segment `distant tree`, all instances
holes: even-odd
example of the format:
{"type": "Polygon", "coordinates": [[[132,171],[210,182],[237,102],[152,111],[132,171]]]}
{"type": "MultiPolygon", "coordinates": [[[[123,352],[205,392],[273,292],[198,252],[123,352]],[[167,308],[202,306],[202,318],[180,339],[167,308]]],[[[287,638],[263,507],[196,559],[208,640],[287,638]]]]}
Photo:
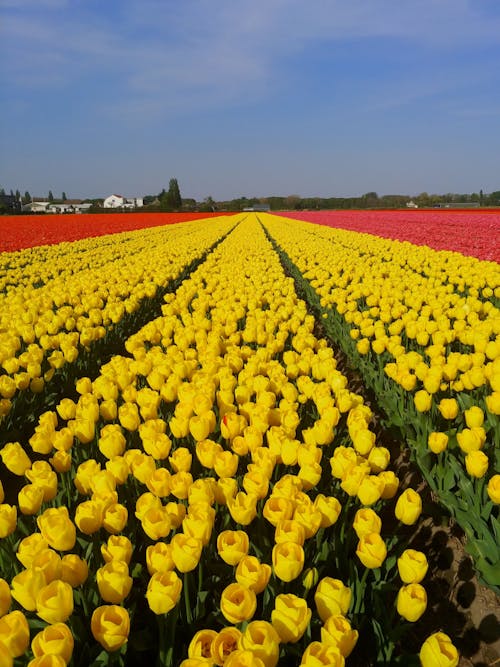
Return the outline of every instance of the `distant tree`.
{"type": "Polygon", "coordinates": [[[182,201],[182,209],[185,211],[194,211],[196,208],[196,200],[193,198],[183,198],[182,201]]]}
{"type": "Polygon", "coordinates": [[[273,196],[268,198],[268,202],[270,206],[271,210],[283,210],[285,207],[285,198],[283,197],[277,196],[273,196]]]}
{"type": "Polygon", "coordinates": [[[17,189],[16,188],[15,196],[17,201],[20,201],[21,199],[21,195],[19,190],[17,189]]]}
{"type": "Polygon", "coordinates": [[[483,198],[484,200],[483,190],[481,189],[479,193],[479,200],[481,207],[483,204],[483,198]]]}
{"type": "Polygon", "coordinates": [[[169,202],[171,206],[174,210],[179,210],[182,206],[182,200],[179,187],[178,182],[176,178],[172,178],[169,182],[168,196],[169,202]]]}
{"type": "Polygon", "coordinates": [[[158,196],[159,204],[160,209],[164,211],[170,211],[173,209],[170,205],[170,201],[168,196],[168,192],[164,189],[162,189],[162,190],[158,196]]]}
{"type": "Polygon", "coordinates": [[[3,196],[5,195],[5,191],[3,187],[1,188],[0,189],[0,195],[3,196]]]}
{"type": "Polygon", "coordinates": [[[14,192],[11,188],[10,191],[10,196],[12,197],[16,196],[14,194],[14,192]]]}
{"type": "Polygon", "coordinates": [[[232,211],[240,211],[248,206],[248,200],[246,196],[241,197],[232,199],[227,202],[227,208],[232,211]]]}
{"type": "Polygon", "coordinates": [[[212,196],[209,196],[204,199],[203,203],[199,206],[199,211],[204,212],[212,212],[216,210],[216,203],[213,199],[212,196]]]}
{"type": "Polygon", "coordinates": [[[301,197],[298,195],[288,195],[285,199],[285,205],[286,209],[291,210],[298,209],[296,208],[300,207],[301,197]]]}
{"type": "Polygon", "coordinates": [[[29,203],[32,201],[31,196],[29,192],[30,191],[25,191],[23,199],[23,203],[29,203]]]}
{"type": "Polygon", "coordinates": [[[359,205],[364,208],[374,208],[379,206],[379,198],[377,192],[368,192],[361,196],[359,205]]]}
{"type": "Polygon", "coordinates": [[[61,196],[63,202],[67,200],[67,197],[65,192],[63,190],[62,194],[62,198],[61,196]]]}
{"type": "Polygon", "coordinates": [[[494,191],[487,195],[485,199],[487,204],[493,206],[499,206],[500,204],[500,191],[494,191]]]}
{"type": "Polygon", "coordinates": [[[420,207],[425,207],[430,205],[430,197],[428,193],[426,192],[421,192],[420,194],[413,198],[414,202],[420,207]]]}
{"type": "Polygon", "coordinates": [[[53,194],[51,190],[49,190],[48,194],[48,198],[49,202],[51,202],[55,199],[54,198],[53,194]]]}
{"type": "Polygon", "coordinates": [[[383,208],[402,208],[406,206],[406,202],[410,199],[407,195],[384,195],[379,198],[381,204],[383,208]]]}
{"type": "Polygon", "coordinates": [[[180,210],[182,206],[182,200],[177,179],[173,178],[169,182],[169,187],[168,191],[162,190],[158,197],[160,203],[160,207],[162,210],[169,211],[180,210]]]}

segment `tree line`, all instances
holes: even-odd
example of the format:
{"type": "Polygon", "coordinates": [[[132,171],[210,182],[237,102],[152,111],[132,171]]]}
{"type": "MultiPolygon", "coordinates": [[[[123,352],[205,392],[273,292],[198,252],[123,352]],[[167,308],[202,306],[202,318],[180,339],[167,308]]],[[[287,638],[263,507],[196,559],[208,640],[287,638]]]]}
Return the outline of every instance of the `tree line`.
{"type": "MultiPolygon", "coordinates": [[[[148,210],[169,212],[184,211],[194,211],[207,212],[219,210],[230,211],[239,211],[257,206],[265,206],[272,210],[318,210],[341,209],[390,209],[405,208],[410,202],[417,207],[444,207],[448,205],[459,206],[500,206],[500,190],[485,194],[482,190],[468,194],[451,193],[439,194],[431,194],[424,192],[417,195],[395,194],[379,195],[375,192],[368,192],[360,196],[344,197],[304,197],[297,195],[258,197],[241,197],[225,200],[214,200],[210,195],[200,202],[193,198],[182,198],[177,178],[171,178],[167,189],[163,188],[157,195],[147,195],[143,197],[144,205],[148,210]]],[[[27,190],[22,196],[19,190],[10,190],[10,194],[0,187],[0,213],[21,212],[23,206],[34,200],[27,190]]],[[[45,199],[55,203],[68,200],[64,190],[60,198],[55,198],[50,189],[45,199]]],[[[91,211],[100,210],[103,199],[85,199],[93,204],[91,211]]]]}
{"type": "Polygon", "coordinates": [[[375,192],[369,192],[360,196],[346,197],[302,197],[298,195],[278,196],[272,196],[260,198],[252,198],[242,197],[222,202],[217,202],[217,207],[221,206],[228,210],[241,210],[263,204],[269,206],[270,210],[307,210],[352,209],[388,209],[406,208],[410,202],[419,207],[444,207],[448,205],[461,206],[500,206],[500,190],[485,195],[482,190],[478,193],[466,194],[449,193],[443,194],[429,194],[425,192],[413,196],[402,194],[379,195],[375,192]]]}

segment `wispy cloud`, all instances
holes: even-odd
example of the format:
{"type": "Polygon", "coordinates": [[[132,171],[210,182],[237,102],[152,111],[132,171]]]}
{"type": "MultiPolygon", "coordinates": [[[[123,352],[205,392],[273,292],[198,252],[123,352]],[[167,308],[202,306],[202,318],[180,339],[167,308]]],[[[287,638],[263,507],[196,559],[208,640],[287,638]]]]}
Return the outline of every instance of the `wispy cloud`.
{"type": "Polygon", "coordinates": [[[265,91],[282,73],[282,66],[290,56],[305,52],[320,41],[331,44],[333,53],[339,40],[389,37],[444,49],[497,40],[500,33],[500,17],[486,17],[476,10],[479,3],[462,0],[424,0],[418,3],[404,3],[393,0],[352,0],[348,3],[337,0],[313,0],[307,4],[300,0],[255,0],[251,3],[241,0],[188,0],[175,4],[151,0],[124,0],[120,3],[94,4],[94,13],[83,3],[70,4],[64,0],[0,0],[4,15],[2,22],[3,54],[8,63],[2,76],[24,86],[70,83],[94,70],[96,77],[109,77],[133,105],[143,97],[153,97],[168,107],[181,105],[186,96],[195,104],[206,96],[226,102],[251,87],[256,95],[265,91]]]}

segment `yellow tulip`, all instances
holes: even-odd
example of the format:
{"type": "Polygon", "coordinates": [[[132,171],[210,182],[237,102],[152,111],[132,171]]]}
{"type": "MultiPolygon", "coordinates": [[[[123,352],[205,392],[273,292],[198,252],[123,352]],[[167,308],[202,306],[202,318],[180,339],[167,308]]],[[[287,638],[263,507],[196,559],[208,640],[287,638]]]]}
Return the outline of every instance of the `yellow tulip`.
{"type": "Polygon", "coordinates": [[[231,623],[236,624],[241,622],[250,620],[253,616],[256,610],[257,602],[255,592],[238,583],[229,584],[222,592],[220,603],[220,609],[224,617],[231,623]]]}
{"type": "Polygon", "coordinates": [[[91,619],[91,630],[94,637],[103,647],[106,651],[111,652],[117,651],[127,642],[130,630],[130,620],[128,612],[125,608],[117,605],[103,605],[94,610],[91,619]]]}
{"type": "Polygon", "coordinates": [[[281,642],[288,643],[295,643],[301,639],[311,619],[312,613],[305,600],[293,594],[280,594],[275,599],[275,606],[271,613],[271,622],[273,626],[277,631],[281,642]]]}
{"type": "Polygon", "coordinates": [[[457,667],[459,660],[459,654],[456,648],[453,644],[449,636],[441,632],[436,632],[428,637],[422,645],[419,655],[422,667],[457,667]]]}
{"type": "Polygon", "coordinates": [[[387,552],[386,546],[382,538],[378,532],[371,532],[360,537],[356,551],[358,557],[365,567],[372,569],[380,567],[386,558],[387,552]]]}

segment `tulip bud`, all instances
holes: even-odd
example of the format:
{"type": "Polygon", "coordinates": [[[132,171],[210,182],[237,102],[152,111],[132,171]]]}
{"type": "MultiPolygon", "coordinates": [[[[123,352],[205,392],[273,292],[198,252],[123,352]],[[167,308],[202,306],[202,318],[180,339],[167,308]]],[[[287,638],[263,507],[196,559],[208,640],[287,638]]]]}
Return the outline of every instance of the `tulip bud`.
{"type": "Polygon", "coordinates": [[[274,545],[272,552],[272,560],[274,573],[279,579],[285,582],[289,582],[297,578],[303,569],[305,556],[303,546],[294,542],[285,542],[274,545]]]}
{"type": "Polygon", "coordinates": [[[69,627],[63,623],[56,623],[48,626],[36,634],[31,643],[32,650],[35,657],[41,657],[44,655],[55,655],[59,656],[64,660],[64,664],[69,663],[73,652],[74,642],[73,636],[69,627]]]}
{"type": "Polygon", "coordinates": [[[489,460],[486,454],[482,451],[472,451],[467,453],[465,459],[466,470],[471,477],[482,478],[486,473],[488,469],[489,464],[489,460]]]}
{"type": "Polygon", "coordinates": [[[230,623],[237,624],[241,622],[250,620],[253,616],[256,610],[257,601],[255,592],[236,582],[227,586],[222,592],[220,603],[220,608],[223,615],[230,623]]]}
{"type": "Polygon", "coordinates": [[[459,407],[456,399],[452,398],[443,398],[437,406],[439,411],[444,419],[451,420],[455,419],[458,414],[459,407]]]}
{"type": "Polygon", "coordinates": [[[21,476],[31,467],[31,460],[19,442],[12,442],[4,445],[4,446],[0,451],[0,456],[7,469],[14,474],[21,476]]]}
{"type": "Polygon", "coordinates": [[[329,617],[321,629],[321,641],[325,644],[335,646],[346,659],[349,656],[357,642],[359,634],[357,630],[353,630],[347,618],[340,614],[336,614],[329,617]]]}
{"type": "Polygon", "coordinates": [[[106,651],[111,652],[117,651],[127,642],[130,629],[130,620],[128,612],[126,608],[116,605],[103,605],[94,610],[91,620],[91,630],[94,637],[103,647],[106,651]]]}
{"type": "Polygon", "coordinates": [[[280,641],[286,643],[295,643],[300,640],[310,622],[312,613],[305,600],[293,594],[280,594],[275,599],[275,606],[271,613],[271,621],[273,626],[277,631],[280,637],[280,641]]]}
{"type": "Polygon", "coordinates": [[[410,488],[407,488],[400,496],[397,501],[395,508],[395,515],[397,519],[406,525],[412,525],[416,522],[420,515],[422,510],[422,501],[420,496],[417,492],[410,488]]]}
{"type": "Polygon", "coordinates": [[[441,432],[431,432],[428,437],[428,446],[431,451],[436,454],[443,452],[446,448],[448,444],[448,434],[441,432]]]}
{"type": "Polygon", "coordinates": [[[299,667],[317,667],[315,666],[342,667],[345,665],[345,660],[339,649],[331,644],[323,642],[313,641],[306,648],[302,656],[302,659],[299,667]]]}
{"type": "Polygon", "coordinates": [[[404,583],[419,583],[426,575],[428,568],[428,564],[426,556],[422,552],[412,549],[406,549],[397,560],[398,571],[401,578],[404,583]]]}
{"type": "Polygon", "coordinates": [[[240,630],[232,625],[221,629],[212,640],[211,647],[211,655],[212,659],[218,667],[222,667],[222,666],[231,654],[237,650],[238,644],[242,634],[240,630]]]}
{"type": "Polygon", "coordinates": [[[414,398],[414,403],[417,411],[422,413],[430,410],[432,403],[432,396],[425,390],[420,390],[415,393],[414,398]]]}
{"type": "Polygon", "coordinates": [[[30,631],[27,619],[21,611],[16,610],[4,615],[0,619],[0,644],[4,645],[8,653],[10,658],[15,657],[19,657],[24,654],[28,647],[30,636],[30,631]]]}
{"type": "Polygon", "coordinates": [[[345,615],[349,608],[351,601],[352,594],[351,589],[340,580],[329,577],[324,577],[319,583],[315,593],[314,598],[317,609],[322,621],[325,622],[332,614],[340,614],[345,615]]]}
{"type": "Polygon", "coordinates": [[[76,554],[65,554],[61,560],[62,570],[61,579],[75,588],[83,584],[86,580],[88,576],[88,567],[87,562],[76,554]]]}
{"type": "Polygon", "coordinates": [[[211,658],[212,654],[211,648],[214,640],[217,636],[217,632],[215,630],[207,629],[203,629],[195,633],[190,642],[188,648],[188,654],[189,658],[195,658],[199,657],[204,658],[211,658]]]}
{"type": "Polygon", "coordinates": [[[500,504],[500,474],[494,474],[489,481],[487,487],[487,492],[490,499],[493,503],[500,504]]]}
{"type": "Polygon", "coordinates": [[[396,604],[398,613],[404,618],[411,622],[415,622],[421,617],[425,610],[427,605],[427,597],[425,589],[419,583],[411,583],[400,588],[397,598],[396,604]]]}
{"type": "Polygon", "coordinates": [[[279,657],[280,645],[279,643],[280,639],[279,635],[271,623],[263,620],[257,620],[249,623],[242,634],[238,645],[243,649],[251,651],[254,656],[262,661],[264,667],[276,667],[279,657]]]}
{"type": "Polygon", "coordinates": [[[363,508],[356,511],[353,523],[353,527],[358,538],[373,532],[380,533],[382,525],[382,521],[376,512],[370,508],[363,508]]]}
{"type": "Polygon", "coordinates": [[[126,562],[113,559],[97,570],[96,577],[99,592],[104,601],[116,604],[120,603],[127,597],[131,590],[133,581],[129,574],[128,566],[126,562]]]}
{"type": "Polygon", "coordinates": [[[237,531],[227,530],[220,533],[217,538],[217,549],[220,557],[228,564],[234,566],[238,564],[243,557],[248,554],[249,544],[249,539],[247,533],[243,531],[237,531]]]}
{"type": "Polygon", "coordinates": [[[70,585],[61,580],[54,580],[40,590],[36,597],[36,609],[38,616],[48,623],[64,622],[70,617],[73,612],[73,590],[70,585]]]}
{"type": "Polygon", "coordinates": [[[422,645],[419,655],[422,667],[435,667],[439,664],[439,667],[457,667],[459,660],[459,655],[449,636],[442,632],[438,632],[429,636],[422,645]]]}
{"type": "Polygon", "coordinates": [[[387,549],[385,544],[379,533],[374,532],[362,536],[359,541],[356,552],[358,557],[365,567],[372,569],[380,567],[387,555],[387,549]]]}
{"type": "Polygon", "coordinates": [[[0,504],[0,539],[8,536],[13,533],[16,528],[17,524],[17,509],[15,505],[4,504],[0,504]]]}

